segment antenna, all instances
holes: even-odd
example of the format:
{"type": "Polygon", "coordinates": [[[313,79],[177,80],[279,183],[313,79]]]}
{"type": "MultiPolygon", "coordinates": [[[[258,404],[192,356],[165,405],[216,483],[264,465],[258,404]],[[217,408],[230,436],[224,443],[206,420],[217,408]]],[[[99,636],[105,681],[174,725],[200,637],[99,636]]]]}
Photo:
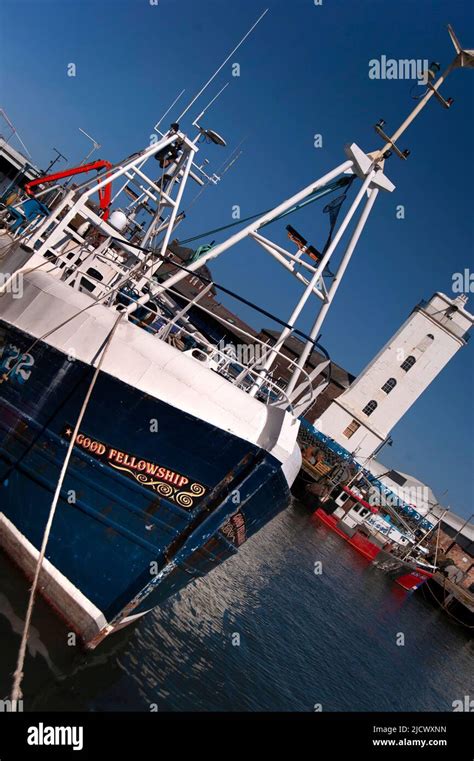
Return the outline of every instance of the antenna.
{"type": "Polygon", "coordinates": [[[32,158],[31,154],[22,140],[19,135],[17,130],[9,118],[6,112],[3,108],[0,108],[0,114],[6,122],[12,131],[8,138],[4,141],[7,145],[12,136],[15,135],[30,158],[32,158]]]}
{"type": "Polygon", "coordinates": [[[267,13],[269,9],[267,8],[260,16],[225,59],[219,67],[203,86],[180,115],[176,121],[179,122],[189,110],[196,101],[207,88],[217,75],[222,69],[232,56],[249,36],[267,13]]]}
{"type": "Polygon", "coordinates": [[[56,163],[62,158],[66,161],[68,160],[58,149],[54,148],[53,147],[53,151],[55,151],[57,155],[50,163],[44,173],[46,175],[48,174],[51,169],[54,165],[56,163]]]}
{"type": "Polygon", "coordinates": [[[249,135],[245,135],[239,142],[228,158],[225,160],[216,172],[221,178],[243,153],[242,146],[247,139],[249,135]]]}
{"type": "Polygon", "coordinates": [[[185,91],[184,87],[182,90],[175,99],[156,124],[155,123],[154,130],[158,132],[158,128],[163,120],[168,114],[183,94],[185,91]]]}
{"type": "Polygon", "coordinates": [[[203,110],[195,119],[191,125],[199,128],[199,121],[206,112],[228,86],[230,82],[227,82],[212,99],[203,110]]]}
{"type": "Polygon", "coordinates": [[[212,179],[214,180],[214,184],[217,184],[231,168],[233,166],[243,153],[243,151],[241,147],[249,135],[243,137],[233,151],[231,153],[213,174],[212,179]]]}
{"type": "Polygon", "coordinates": [[[220,180],[221,180],[223,176],[227,173],[240,157],[243,153],[243,150],[241,150],[237,152],[234,152],[235,154],[227,164],[222,170],[220,174],[216,173],[219,179],[220,180]]]}
{"type": "Polygon", "coordinates": [[[79,128],[79,131],[85,136],[93,143],[93,147],[90,151],[81,162],[79,166],[81,166],[87,162],[87,161],[94,151],[100,149],[101,145],[92,137],[81,128],[79,128]]]}
{"type": "Polygon", "coordinates": [[[375,132],[385,140],[385,147],[371,155],[376,162],[383,158],[388,158],[392,150],[402,159],[407,159],[410,153],[407,149],[402,151],[397,147],[396,142],[428,103],[433,95],[443,107],[450,108],[454,102],[452,98],[444,98],[438,91],[452,70],[459,68],[474,68],[474,49],[463,49],[452,27],[448,24],[448,31],[456,52],[456,56],[439,78],[435,81],[436,76],[439,69],[439,64],[431,64],[427,73],[427,91],[409,115],[390,138],[384,131],[385,122],[382,118],[375,126],[375,132]]]}
{"type": "Polygon", "coordinates": [[[192,124],[198,128],[198,133],[194,139],[195,144],[201,136],[206,140],[212,142],[217,145],[226,146],[226,142],[224,138],[215,131],[210,129],[203,128],[199,123],[200,119],[220,95],[225,90],[229,83],[226,83],[195,119],[192,124]]]}

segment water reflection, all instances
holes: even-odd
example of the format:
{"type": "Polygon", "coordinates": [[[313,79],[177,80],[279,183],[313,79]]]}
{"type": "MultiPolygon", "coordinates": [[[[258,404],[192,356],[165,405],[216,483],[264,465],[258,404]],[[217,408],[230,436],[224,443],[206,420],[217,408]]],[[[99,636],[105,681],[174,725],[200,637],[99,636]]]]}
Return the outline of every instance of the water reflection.
{"type": "MultiPolygon", "coordinates": [[[[25,710],[230,710],[313,710],[315,703],[322,703],[324,710],[450,710],[452,701],[469,693],[470,662],[473,648],[466,635],[420,597],[407,598],[383,575],[297,505],[291,507],[245,545],[237,556],[128,629],[110,637],[99,650],[87,655],[67,645],[67,632],[40,599],[37,603],[25,672],[24,689],[25,710]],[[395,644],[398,632],[405,633],[405,646],[395,644]],[[322,573],[315,574],[315,562],[322,563],[322,573]]],[[[3,695],[9,693],[27,598],[26,582],[4,558],[0,558],[0,635],[2,643],[0,686],[3,695]]]]}

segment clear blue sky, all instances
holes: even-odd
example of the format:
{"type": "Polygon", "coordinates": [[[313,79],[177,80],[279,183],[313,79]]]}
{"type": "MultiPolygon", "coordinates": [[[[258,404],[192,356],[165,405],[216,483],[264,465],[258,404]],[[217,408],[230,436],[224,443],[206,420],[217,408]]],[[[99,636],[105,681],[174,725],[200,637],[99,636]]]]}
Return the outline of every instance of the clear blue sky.
{"type": "MultiPolygon", "coordinates": [[[[368,151],[380,146],[371,126],[382,116],[393,129],[413,105],[410,81],[369,79],[369,60],[378,57],[435,59],[446,66],[453,52],[445,27],[450,21],[466,47],[474,46],[473,5],[466,0],[357,0],[326,0],[318,7],[311,0],[271,1],[261,5],[253,0],[162,0],[154,7],[147,0],[3,1],[0,11],[1,102],[39,166],[46,167],[56,147],[75,165],[86,155],[90,143],[77,131],[80,126],[103,144],[96,156],[114,161],[147,145],[152,126],[183,87],[187,90],[183,102],[196,92],[266,5],[271,11],[197,105],[203,107],[227,80],[230,85],[208,115],[207,124],[225,136],[231,148],[245,137],[244,154],[218,187],[209,189],[200,198],[179,230],[181,239],[231,221],[232,205],[240,204],[242,216],[270,207],[344,160],[343,144],[355,141],[368,151]],[[231,77],[230,64],[240,62],[241,77],[231,77]],[[315,133],[323,134],[323,148],[312,146],[315,133]],[[76,63],[77,77],[67,77],[67,64],[76,63]]],[[[392,334],[421,298],[428,298],[438,289],[450,294],[453,274],[473,266],[472,179],[473,72],[455,72],[444,92],[456,100],[450,112],[433,103],[401,142],[413,152],[406,163],[392,157],[386,171],[397,186],[395,193],[381,197],[324,326],[322,339],[333,359],[356,375],[392,334]],[[395,205],[405,205],[406,219],[396,220],[395,205]]],[[[384,451],[383,461],[428,482],[441,500],[466,517],[473,511],[472,424],[473,345],[461,350],[394,430],[394,446],[384,451]]],[[[213,265],[215,278],[287,319],[298,289],[260,249],[247,242],[213,265]]],[[[291,221],[317,245],[323,244],[328,219],[315,204],[291,221]]],[[[229,152],[215,147],[207,154],[216,168],[229,152]]],[[[262,321],[245,311],[242,315],[258,328],[262,321]]],[[[308,311],[302,327],[308,329],[312,321],[308,311]]]]}

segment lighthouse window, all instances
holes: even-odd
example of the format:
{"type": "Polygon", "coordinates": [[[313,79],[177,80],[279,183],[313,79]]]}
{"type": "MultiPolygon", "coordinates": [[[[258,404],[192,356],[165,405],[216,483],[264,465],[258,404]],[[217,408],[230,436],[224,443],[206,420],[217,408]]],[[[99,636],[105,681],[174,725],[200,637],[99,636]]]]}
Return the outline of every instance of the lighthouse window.
{"type": "Polygon", "coordinates": [[[374,412],[377,407],[378,406],[376,401],[372,400],[368,402],[368,404],[363,408],[362,412],[368,416],[369,416],[374,412]]]}
{"type": "Polygon", "coordinates": [[[347,426],[343,432],[343,435],[348,438],[352,438],[350,437],[359,429],[360,425],[356,420],[352,420],[352,422],[347,426]]]}
{"type": "Polygon", "coordinates": [[[401,369],[402,369],[406,372],[408,372],[413,365],[415,364],[416,360],[414,356],[410,355],[405,359],[401,365],[401,369]]]}
{"type": "Polygon", "coordinates": [[[385,393],[389,394],[393,389],[396,385],[397,381],[393,378],[389,378],[386,383],[382,386],[382,389],[385,393]]]}
{"type": "Polygon", "coordinates": [[[417,348],[421,351],[425,351],[431,344],[435,337],[431,334],[427,334],[422,340],[417,348]]]}

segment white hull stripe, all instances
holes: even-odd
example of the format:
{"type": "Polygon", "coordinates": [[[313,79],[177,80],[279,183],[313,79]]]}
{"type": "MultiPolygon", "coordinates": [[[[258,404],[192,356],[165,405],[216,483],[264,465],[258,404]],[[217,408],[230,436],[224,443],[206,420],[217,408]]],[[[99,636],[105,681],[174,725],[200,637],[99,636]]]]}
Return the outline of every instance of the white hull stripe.
{"type": "MultiPolygon", "coordinates": [[[[290,487],[299,469],[297,437],[299,422],[291,414],[264,404],[238,388],[216,373],[204,367],[178,350],[129,322],[124,322],[118,327],[104,360],[103,371],[129,385],[264,449],[282,463],[285,476],[290,487]]],[[[99,304],[77,316],[78,311],[91,304],[91,297],[75,290],[53,277],[39,271],[25,276],[23,299],[16,300],[6,293],[0,304],[0,318],[36,338],[52,331],[43,341],[67,355],[72,355],[81,361],[91,365],[117,317],[116,311],[99,304]],[[69,318],[73,318],[58,330],[53,329],[69,318]]]]}
{"type": "MultiPolygon", "coordinates": [[[[49,561],[45,558],[40,576],[39,587],[42,595],[48,602],[86,642],[108,624],[102,612],[49,561]]],[[[22,570],[29,579],[33,579],[39,552],[32,544],[14,525],[4,514],[0,512],[0,545],[6,553],[22,570]]]]}

